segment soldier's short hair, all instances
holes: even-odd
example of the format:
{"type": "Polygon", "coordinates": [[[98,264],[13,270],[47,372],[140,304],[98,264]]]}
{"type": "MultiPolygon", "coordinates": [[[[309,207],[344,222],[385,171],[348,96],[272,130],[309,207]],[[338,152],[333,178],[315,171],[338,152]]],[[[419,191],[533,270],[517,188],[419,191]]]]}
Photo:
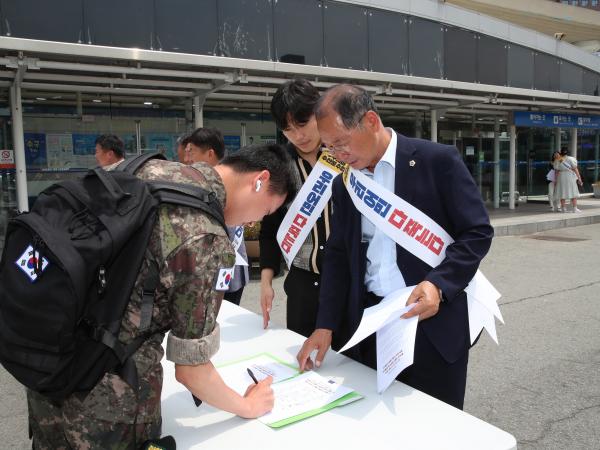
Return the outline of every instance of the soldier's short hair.
{"type": "Polygon", "coordinates": [[[185,147],[190,141],[191,133],[186,133],[179,136],[176,141],[177,146],[183,146],[185,147]]]}
{"type": "Polygon", "coordinates": [[[102,149],[107,151],[112,150],[117,157],[123,157],[124,153],[124,145],[122,140],[118,136],[109,134],[100,135],[95,141],[95,144],[100,146],[102,149]]]}
{"type": "Polygon", "coordinates": [[[235,172],[241,173],[254,172],[268,170],[270,174],[269,190],[274,193],[280,195],[287,195],[287,199],[289,200],[294,198],[298,189],[293,172],[291,157],[284,147],[277,144],[254,144],[242,148],[238,151],[225,157],[220,164],[231,167],[235,172]]]}
{"type": "Polygon", "coordinates": [[[218,159],[221,160],[225,155],[225,147],[223,135],[217,128],[197,128],[194,132],[190,134],[184,145],[190,143],[203,150],[213,149],[218,159]]]}

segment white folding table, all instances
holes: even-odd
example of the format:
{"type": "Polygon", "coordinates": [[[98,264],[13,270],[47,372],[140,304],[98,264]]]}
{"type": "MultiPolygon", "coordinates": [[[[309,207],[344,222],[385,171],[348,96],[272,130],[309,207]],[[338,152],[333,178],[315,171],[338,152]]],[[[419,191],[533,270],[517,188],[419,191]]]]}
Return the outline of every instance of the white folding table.
{"type": "MultiPolygon", "coordinates": [[[[395,382],[381,395],[376,392],[376,371],[329,350],[319,374],[341,378],[344,384],[365,395],[363,399],[279,429],[273,429],[256,420],[247,420],[215,409],[205,404],[196,407],[188,390],[175,380],[173,363],[163,360],[164,380],[162,399],[163,434],[175,436],[178,449],[238,449],[285,450],[314,448],[356,450],[411,449],[502,450],[517,449],[516,440],[512,435],[464,412],[454,408],[400,382],[395,382]]],[[[224,300],[218,319],[221,327],[221,348],[212,361],[216,365],[264,352],[268,352],[279,358],[293,363],[304,338],[296,333],[280,328],[262,329],[262,317],[224,300]]]]}

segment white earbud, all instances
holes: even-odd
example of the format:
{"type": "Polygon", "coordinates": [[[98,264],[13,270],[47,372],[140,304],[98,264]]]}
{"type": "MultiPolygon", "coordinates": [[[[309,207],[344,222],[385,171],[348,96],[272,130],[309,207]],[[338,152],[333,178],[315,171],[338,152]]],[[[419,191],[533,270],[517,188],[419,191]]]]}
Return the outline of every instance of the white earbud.
{"type": "Polygon", "coordinates": [[[255,191],[258,192],[260,191],[262,185],[262,181],[260,179],[256,181],[256,184],[255,191]]]}

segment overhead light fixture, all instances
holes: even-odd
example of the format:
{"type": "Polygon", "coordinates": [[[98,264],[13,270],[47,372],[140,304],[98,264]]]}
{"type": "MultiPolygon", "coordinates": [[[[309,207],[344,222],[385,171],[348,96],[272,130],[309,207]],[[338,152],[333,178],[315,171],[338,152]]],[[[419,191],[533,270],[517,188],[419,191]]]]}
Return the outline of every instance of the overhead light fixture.
{"type": "Polygon", "coordinates": [[[92,102],[96,103],[100,103],[103,101],[100,99],[92,99],[92,102]]]}
{"type": "Polygon", "coordinates": [[[149,101],[144,101],[143,104],[149,106],[151,106],[153,103],[149,101]]]}
{"type": "Polygon", "coordinates": [[[439,119],[445,119],[445,116],[440,116],[439,119]]]}
{"type": "Polygon", "coordinates": [[[41,101],[43,101],[48,100],[46,98],[42,97],[36,97],[36,100],[41,101]]]}

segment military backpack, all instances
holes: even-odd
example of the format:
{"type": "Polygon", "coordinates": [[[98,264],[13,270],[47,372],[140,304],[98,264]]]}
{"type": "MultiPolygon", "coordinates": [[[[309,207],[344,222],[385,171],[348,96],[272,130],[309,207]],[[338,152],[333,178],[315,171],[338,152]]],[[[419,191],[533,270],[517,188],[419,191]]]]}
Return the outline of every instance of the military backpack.
{"type": "MultiPolygon", "coordinates": [[[[131,356],[149,336],[143,333],[126,345],[118,340],[121,322],[145,256],[149,239],[155,224],[159,205],[167,203],[197,208],[215,219],[225,228],[222,210],[215,194],[194,185],[168,182],[144,181],[134,175],[135,171],[149,159],[165,159],[160,154],[145,154],[122,162],[113,172],[98,168],[91,170],[79,179],[61,181],[44,190],[35,201],[30,212],[18,215],[9,221],[4,248],[0,262],[0,363],[22,384],[54,400],[64,399],[73,392],[90,391],[107,371],[118,373],[133,387],[137,387],[137,373],[131,356]]],[[[159,268],[152,264],[147,277],[143,280],[142,311],[151,314],[154,296],[159,280],[159,268]]]]}

